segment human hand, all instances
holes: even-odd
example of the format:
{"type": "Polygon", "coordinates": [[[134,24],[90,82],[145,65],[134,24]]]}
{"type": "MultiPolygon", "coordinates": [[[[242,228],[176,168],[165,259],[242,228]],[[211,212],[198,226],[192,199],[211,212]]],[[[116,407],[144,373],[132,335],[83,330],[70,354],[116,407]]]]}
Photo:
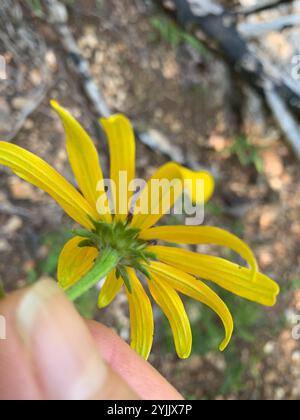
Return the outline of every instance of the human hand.
{"type": "Polygon", "coordinates": [[[182,399],[179,393],[153,368],[139,356],[111,330],[95,322],[84,321],[54,282],[45,279],[31,288],[15,292],[0,302],[0,314],[6,318],[7,340],[0,340],[0,400],[88,400],[92,399],[107,400],[134,400],[138,399],[159,400],[171,400],[182,399]]]}

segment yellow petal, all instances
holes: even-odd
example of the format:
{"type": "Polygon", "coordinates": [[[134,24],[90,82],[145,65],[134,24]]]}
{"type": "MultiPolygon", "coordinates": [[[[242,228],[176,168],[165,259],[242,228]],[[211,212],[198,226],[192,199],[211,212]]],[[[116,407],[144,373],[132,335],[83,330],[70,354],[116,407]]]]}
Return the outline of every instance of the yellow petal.
{"type": "Polygon", "coordinates": [[[91,228],[92,224],[88,217],[97,218],[97,213],[77,190],[68,182],[54,169],[42,159],[20,147],[10,143],[0,142],[0,164],[8,167],[18,176],[46,192],[55,199],[69,216],[78,223],[87,228],[91,228]]]}
{"type": "Polygon", "coordinates": [[[152,272],[152,276],[151,280],[148,280],[148,286],[151,293],[158,306],[162,309],[169,321],[172,331],[175,345],[178,356],[184,359],[189,357],[192,349],[192,334],[189,320],[186,313],[183,303],[178,294],[168,283],[161,280],[159,276],[152,272]]]}
{"type": "Polygon", "coordinates": [[[119,114],[108,118],[102,118],[100,121],[105,131],[109,142],[111,164],[110,171],[110,179],[114,182],[116,187],[115,196],[115,203],[116,219],[120,220],[124,220],[126,219],[130,209],[129,207],[131,195],[128,188],[130,184],[135,178],[135,137],[133,129],[129,121],[125,116],[119,114]]]}
{"type": "Polygon", "coordinates": [[[248,262],[253,272],[253,278],[258,270],[257,261],[252,251],[244,242],[234,235],[222,229],[212,227],[200,226],[167,226],[165,227],[159,227],[150,229],[145,231],[140,234],[140,238],[144,240],[160,240],[173,243],[184,244],[211,244],[228,247],[229,248],[237,253],[248,262]]]}
{"type": "MultiPolygon", "coordinates": [[[[153,176],[148,183],[146,189],[142,191],[134,211],[134,216],[132,222],[132,226],[145,230],[152,226],[165,214],[171,209],[183,192],[184,187],[188,188],[188,192],[193,202],[197,204],[203,203],[203,199],[199,201],[197,190],[198,181],[203,182],[204,190],[204,202],[207,202],[212,196],[214,189],[214,181],[211,175],[207,172],[194,172],[175,163],[171,162],[161,167],[153,176]]],[[[202,183],[198,186],[202,187],[202,183]]]]}
{"type": "MultiPolygon", "coordinates": [[[[69,160],[75,177],[82,193],[93,208],[96,208],[98,199],[100,194],[105,194],[103,187],[103,174],[100,166],[99,157],[95,145],[81,125],[72,117],[70,113],[53,100],[51,104],[54,109],[58,114],[63,122],[66,133],[66,142],[69,160]],[[99,184],[100,183],[101,187],[99,190],[99,184]]],[[[111,216],[103,211],[103,213],[97,216],[110,222],[111,216]]]]}
{"type": "Polygon", "coordinates": [[[280,290],[278,285],[272,280],[261,273],[257,273],[254,280],[252,280],[252,274],[250,270],[218,257],[204,255],[181,249],[165,247],[149,247],[149,251],[155,252],[159,260],[165,263],[191,274],[213,282],[225,289],[239,296],[266,306],[274,306],[280,290]]]}
{"type": "Polygon", "coordinates": [[[84,247],[86,248],[79,248],[78,245],[83,239],[80,237],[74,237],[66,243],[60,255],[58,263],[57,276],[59,284],[63,289],[67,289],[72,286],[93,267],[94,262],[98,255],[98,251],[94,248],[84,247]]]}
{"type": "Polygon", "coordinates": [[[145,359],[148,359],[152,346],[153,341],[154,325],[153,315],[151,303],[144,289],[136,275],[134,270],[130,268],[127,269],[132,285],[132,290],[131,294],[125,287],[128,298],[130,314],[131,328],[131,347],[145,359]]]}
{"type": "Polygon", "coordinates": [[[224,302],[220,299],[218,295],[202,282],[196,279],[190,275],[175,268],[159,262],[152,262],[150,269],[151,275],[158,276],[163,281],[168,283],[170,287],[196,300],[197,300],[211,308],[221,319],[225,329],[225,337],[220,346],[220,350],[224,351],[228,345],[231,339],[233,331],[233,321],[230,312],[224,302]]]}
{"type": "Polygon", "coordinates": [[[113,270],[108,276],[100,292],[99,296],[98,305],[100,309],[104,308],[110,304],[115,298],[120,291],[123,285],[123,281],[121,277],[118,279],[116,275],[116,270],[113,270]]]}

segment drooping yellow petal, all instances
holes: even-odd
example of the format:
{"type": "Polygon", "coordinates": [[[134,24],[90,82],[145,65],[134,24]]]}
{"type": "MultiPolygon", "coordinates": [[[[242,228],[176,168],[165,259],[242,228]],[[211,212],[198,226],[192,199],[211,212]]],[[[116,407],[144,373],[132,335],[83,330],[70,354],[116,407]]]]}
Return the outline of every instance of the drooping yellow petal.
{"type": "Polygon", "coordinates": [[[129,303],[131,327],[131,347],[145,359],[147,360],[149,356],[152,347],[154,330],[154,323],[151,303],[144,289],[136,275],[134,270],[130,268],[127,269],[132,285],[132,290],[131,294],[125,287],[129,303]]]}
{"type": "Polygon", "coordinates": [[[93,267],[94,262],[98,255],[98,250],[89,247],[81,248],[78,247],[79,243],[83,240],[81,237],[74,237],[66,243],[60,255],[58,263],[57,276],[59,285],[64,289],[67,289],[72,286],[93,267]]]}
{"type": "Polygon", "coordinates": [[[169,286],[182,293],[210,307],[221,319],[225,330],[225,337],[220,346],[220,350],[224,351],[231,339],[233,331],[233,320],[229,310],[225,304],[216,293],[207,286],[204,283],[188,274],[175,268],[160,262],[152,262],[151,266],[149,269],[151,275],[156,276],[162,281],[169,284],[169,286]]]}
{"type": "Polygon", "coordinates": [[[155,247],[150,247],[149,251],[154,252],[159,260],[165,263],[196,276],[213,282],[225,289],[239,296],[266,306],[274,306],[280,290],[278,285],[272,280],[261,273],[257,273],[254,280],[252,280],[252,274],[250,270],[218,257],[209,256],[177,248],[163,247],[157,246],[155,247]]]}
{"type": "MultiPolygon", "coordinates": [[[[69,160],[75,177],[82,193],[93,208],[96,208],[100,194],[105,194],[103,182],[103,176],[96,147],[90,137],[75,118],[66,110],[53,100],[51,104],[54,109],[58,114],[62,121],[66,132],[66,142],[69,160]]],[[[103,219],[107,221],[111,221],[111,215],[103,209],[102,214],[98,214],[98,218],[103,219]]]]}
{"type": "Polygon", "coordinates": [[[89,218],[97,218],[97,213],[79,192],[54,169],[50,165],[40,158],[24,149],[16,145],[5,142],[0,142],[0,164],[7,166],[18,176],[46,192],[53,197],[69,216],[78,223],[87,228],[91,228],[92,224],[89,218]]]}
{"type": "Polygon", "coordinates": [[[228,247],[229,248],[237,253],[248,262],[253,271],[253,278],[258,269],[257,261],[253,253],[247,244],[234,235],[222,229],[213,227],[199,226],[167,226],[165,227],[158,227],[147,230],[140,234],[140,238],[144,240],[160,240],[173,243],[194,245],[195,244],[211,244],[228,247]]]}
{"type": "Polygon", "coordinates": [[[130,200],[132,195],[129,191],[129,185],[135,178],[135,137],[133,129],[130,122],[125,116],[119,114],[108,118],[102,118],[100,122],[105,131],[108,139],[110,152],[110,177],[113,183],[114,182],[116,187],[115,192],[115,203],[116,220],[124,220],[127,218],[130,208],[130,200]]]}
{"type": "Polygon", "coordinates": [[[98,305],[100,309],[107,307],[115,298],[120,291],[123,285],[123,281],[121,277],[117,278],[116,274],[116,270],[113,270],[108,276],[100,292],[99,296],[98,305]]]}
{"type": "Polygon", "coordinates": [[[158,306],[160,307],[168,319],[172,330],[175,345],[178,356],[184,359],[189,357],[192,349],[192,334],[189,320],[182,301],[177,292],[166,282],[161,281],[159,277],[153,271],[151,280],[148,280],[148,286],[151,293],[158,306]]]}
{"type": "Polygon", "coordinates": [[[146,189],[145,187],[137,201],[132,222],[132,226],[144,230],[154,225],[162,216],[168,212],[182,195],[185,188],[190,196],[190,197],[195,204],[203,204],[211,198],[214,190],[214,180],[208,172],[194,172],[175,163],[171,162],[161,167],[153,176],[149,181],[146,189]]]}

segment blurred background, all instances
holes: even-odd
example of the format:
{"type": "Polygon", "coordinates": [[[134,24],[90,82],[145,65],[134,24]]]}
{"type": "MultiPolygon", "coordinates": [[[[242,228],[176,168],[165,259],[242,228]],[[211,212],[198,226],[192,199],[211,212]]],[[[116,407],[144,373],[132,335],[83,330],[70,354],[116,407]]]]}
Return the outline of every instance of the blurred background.
{"type": "MultiPolygon", "coordinates": [[[[242,237],[255,251],[262,271],[280,283],[282,292],[276,308],[268,309],[221,292],[235,319],[234,339],[224,354],[217,351],[223,332],[220,322],[210,310],[191,300],[185,300],[193,327],[194,344],[191,359],[181,361],[176,356],[169,327],[163,315],[156,309],[156,335],[150,362],[189,399],[300,399],[300,343],[292,332],[300,318],[300,169],[299,165],[300,153],[300,1],[222,0],[152,0],[2,0],[0,7],[0,137],[22,146],[44,158],[69,180],[74,182],[67,160],[63,127],[49,105],[49,99],[55,98],[81,121],[97,144],[105,173],[108,166],[107,145],[96,119],[111,112],[122,112],[132,120],[137,130],[137,167],[139,176],[148,178],[160,164],[172,159],[195,169],[206,168],[212,171],[217,181],[216,195],[206,208],[206,224],[222,227],[242,237]]],[[[0,279],[8,291],[47,277],[55,279],[57,258],[72,225],[53,200],[0,167],[0,279]]],[[[129,336],[129,323],[126,297],[120,295],[110,307],[101,312],[96,309],[97,291],[93,290],[77,304],[84,317],[96,319],[112,327],[127,341],[129,336]]],[[[201,251],[236,258],[226,251],[202,246],[201,251]]],[[[181,220],[172,216],[164,222],[178,225],[181,220]]]]}

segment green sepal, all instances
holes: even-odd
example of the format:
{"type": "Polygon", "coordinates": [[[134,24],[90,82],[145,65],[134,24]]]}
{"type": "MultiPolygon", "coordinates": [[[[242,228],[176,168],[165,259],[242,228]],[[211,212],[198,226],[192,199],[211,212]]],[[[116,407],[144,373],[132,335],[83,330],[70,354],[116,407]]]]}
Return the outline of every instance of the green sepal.
{"type": "Polygon", "coordinates": [[[130,228],[125,230],[126,234],[126,237],[131,240],[136,239],[134,238],[138,238],[137,237],[140,232],[140,229],[136,228],[130,228]]]}
{"type": "Polygon", "coordinates": [[[118,269],[127,289],[131,295],[132,292],[132,286],[130,278],[128,273],[125,267],[118,267],[118,269]]]}
{"type": "Polygon", "coordinates": [[[71,231],[74,236],[78,236],[87,239],[89,239],[94,242],[97,243],[99,240],[98,236],[94,233],[85,229],[76,229],[71,231]]]}
{"type": "Polygon", "coordinates": [[[148,260],[148,264],[149,264],[149,260],[152,260],[156,261],[157,259],[157,258],[156,254],[155,254],[151,252],[145,251],[144,254],[147,260],[148,260]]]}
{"type": "Polygon", "coordinates": [[[79,248],[91,247],[92,248],[97,248],[97,247],[94,242],[89,240],[90,239],[85,239],[87,240],[82,240],[78,245],[79,248]]]}
{"type": "MultiPolygon", "coordinates": [[[[130,225],[114,219],[111,224],[104,221],[96,221],[90,218],[91,222],[95,228],[91,231],[84,229],[77,229],[72,232],[74,236],[78,236],[83,239],[79,244],[79,248],[89,247],[93,247],[99,250],[99,257],[111,252],[115,252],[118,260],[115,266],[116,274],[117,279],[122,278],[129,293],[132,293],[133,286],[126,267],[131,267],[146,278],[151,280],[151,276],[148,270],[152,260],[157,259],[155,254],[147,251],[149,243],[140,239],[139,238],[140,229],[130,227],[130,225]]],[[[99,258],[97,258],[94,263],[98,266],[99,258]]],[[[73,297],[77,290],[70,292],[73,297]]],[[[83,283],[87,283],[86,278],[83,283]]],[[[99,270],[102,268],[99,265],[99,270]]]]}
{"type": "Polygon", "coordinates": [[[151,280],[151,276],[149,272],[146,268],[146,267],[139,263],[136,263],[135,266],[136,269],[144,275],[147,279],[151,280]]]}

